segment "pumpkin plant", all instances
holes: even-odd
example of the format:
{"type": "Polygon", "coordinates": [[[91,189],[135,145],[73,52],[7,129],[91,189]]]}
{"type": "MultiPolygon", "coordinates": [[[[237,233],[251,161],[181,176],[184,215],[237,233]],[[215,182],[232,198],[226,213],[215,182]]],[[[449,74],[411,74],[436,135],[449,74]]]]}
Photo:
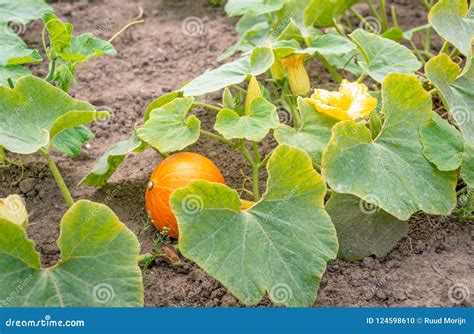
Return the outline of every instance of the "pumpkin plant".
{"type": "Polygon", "coordinates": [[[237,192],[222,183],[197,179],[173,191],[161,212],[166,213],[169,205],[177,221],[180,251],[221,282],[244,304],[255,305],[266,291],[275,304],[294,306],[312,306],[327,262],[337,254],[347,260],[357,260],[369,255],[384,256],[408,232],[407,220],[418,211],[436,215],[461,214],[466,210],[456,210],[456,195],[473,187],[472,95],[471,42],[473,34],[472,9],[466,0],[440,1],[430,8],[428,25],[404,31],[397,25],[396,10],[392,10],[392,27],[387,17],[385,0],[379,0],[379,12],[369,0],[369,8],[381,23],[380,31],[355,28],[349,10],[363,28],[366,21],[353,6],[357,1],[279,1],[227,1],[226,10],[232,16],[242,16],[237,25],[241,40],[222,57],[241,51],[240,57],[192,80],[176,91],[158,98],[150,104],[145,112],[143,125],[138,127],[129,139],[113,145],[83,181],[89,185],[103,186],[129,152],[140,152],[149,146],[165,157],[196,143],[201,135],[210,137],[241,152],[249,164],[252,174],[251,204],[244,207],[237,192]],[[306,63],[318,60],[341,86],[336,92],[312,86],[306,63]],[[203,107],[216,113],[213,132],[202,130],[198,114],[203,107]],[[222,102],[217,106],[200,101],[199,96],[223,89],[222,102]],[[272,136],[280,146],[263,157],[258,143],[272,136]],[[436,57],[430,38],[434,30],[444,39],[444,45],[436,57]],[[266,191],[260,196],[259,172],[264,167],[268,173],[266,191]],[[282,110],[291,116],[292,124],[286,124],[277,117],[282,110]],[[426,34],[422,50],[413,38],[422,33],[426,34]],[[439,96],[445,114],[434,111],[439,96]]]}
{"type": "MultiPolygon", "coordinates": [[[[90,131],[84,124],[110,116],[107,112],[97,111],[89,103],[75,99],[67,94],[68,86],[55,74],[46,80],[30,75],[28,70],[19,70],[22,74],[13,78],[10,73],[19,69],[18,64],[41,60],[37,51],[29,50],[18,37],[8,34],[8,38],[0,37],[0,43],[5,42],[8,47],[0,51],[0,60],[6,64],[0,71],[8,76],[1,78],[0,91],[0,159],[6,159],[7,152],[23,155],[39,153],[44,157],[69,207],[61,223],[61,233],[57,243],[62,253],[59,262],[51,268],[43,269],[33,241],[27,237],[28,215],[21,197],[14,195],[0,200],[0,276],[2,283],[0,287],[0,303],[2,307],[22,306],[26,307],[103,306],[143,306],[143,285],[139,265],[139,244],[134,234],[123,225],[109,208],[103,205],[84,200],[75,202],[54,161],[51,152],[55,150],[73,157],[78,154],[84,141],[90,138],[90,131]]],[[[61,66],[87,60],[90,56],[99,55],[101,46],[112,50],[111,45],[100,42],[89,35],[71,36],[72,27],[67,25],[69,34],[62,41],[66,44],[60,52],[49,54],[61,57],[61,66]]],[[[52,45],[56,46],[56,38],[61,35],[50,24],[53,14],[49,13],[49,7],[41,6],[41,1],[22,0],[15,4],[0,2],[0,9],[5,6],[14,7],[16,16],[4,17],[0,10],[0,20],[9,20],[13,17],[24,17],[30,21],[45,9],[52,45]]],[[[53,17],[60,26],[66,26],[53,17]]]]}

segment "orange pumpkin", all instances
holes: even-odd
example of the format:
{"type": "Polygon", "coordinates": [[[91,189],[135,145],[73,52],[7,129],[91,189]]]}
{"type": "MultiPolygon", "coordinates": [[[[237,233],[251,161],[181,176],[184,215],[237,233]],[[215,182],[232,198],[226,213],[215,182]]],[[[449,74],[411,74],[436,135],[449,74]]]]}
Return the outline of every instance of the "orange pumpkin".
{"type": "Polygon", "coordinates": [[[179,233],[176,219],[170,207],[169,199],[174,190],[185,187],[194,180],[202,180],[224,184],[224,179],[221,173],[215,164],[207,158],[199,154],[187,152],[172,155],[163,160],[156,168],[152,174],[148,184],[145,199],[146,203],[146,207],[150,215],[155,228],[161,231],[165,228],[169,228],[168,236],[178,239],[179,233]]]}

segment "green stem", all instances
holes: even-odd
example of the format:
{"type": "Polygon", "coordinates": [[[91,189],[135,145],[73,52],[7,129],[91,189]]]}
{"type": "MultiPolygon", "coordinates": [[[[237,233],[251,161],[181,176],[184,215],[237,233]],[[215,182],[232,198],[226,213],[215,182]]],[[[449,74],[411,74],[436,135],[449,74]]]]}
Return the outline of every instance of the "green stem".
{"type": "Polygon", "coordinates": [[[244,93],[246,93],[246,90],[241,87],[237,85],[233,85],[230,87],[234,87],[233,88],[244,93]]]}
{"type": "Polygon", "coordinates": [[[252,144],[253,146],[253,150],[255,158],[255,164],[259,166],[261,162],[261,157],[258,149],[258,145],[257,142],[253,142],[252,144]]]}
{"type": "Polygon", "coordinates": [[[47,151],[42,148],[39,151],[43,156],[46,160],[51,171],[69,207],[73,206],[75,202],[68,189],[55,163],[47,151]]]}
{"type": "Polygon", "coordinates": [[[255,163],[252,157],[246,147],[244,143],[241,143],[238,147],[238,148],[242,153],[249,164],[249,165],[253,166],[255,163]]]}
{"type": "Polygon", "coordinates": [[[368,73],[364,73],[362,74],[361,74],[357,80],[357,83],[360,83],[364,81],[368,75],[366,74],[368,73]]]}
{"type": "Polygon", "coordinates": [[[399,26],[398,23],[397,15],[396,11],[396,7],[397,6],[393,5],[391,7],[391,13],[393,24],[394,27],[398,27],[399,26]]]}
{"type": "Polygon", "coordinates": [[[293,122],[293,126],[295,129],[299,129],[300,122],[299,121],[299,116],[291,100],[291,95],[287,86],[285,86],[284,89],[284,93],[285,101],[289,108],[292,116],[293,122]]]}
{"type": "Polygon", "coordinates": [[[252,166],[252,170],[253,178],[252,177],[253,193],[254,201],[257,202],[260,200],[259,189],[259,170],[258,166],[252,166]]]}
{"type": "Polygon", "coordinates": [[[373,4],[372,0],[366,0],[366,2],[369,8],[372,12],[375,17],[380,21],[382,21],[382,18],[375,8],[374,4],[373,4]]]}
{"type": "Polygon", "coordinates": [[[237,147],[236,146],[235,144],[228,140],[220,136],[205,130],[200,130],[200,133],[209,137],[217,140],[233,148],[237,147]]]}
{"type": "Polygon", "coordinates": [[[266,155],[264,159],[260,162],[259,169],[262,168],[264,168],[266,165],[268,161],[271,156],[271,153],[270,153],[266,155]]]}
{"type": "Polygon", "coordinates": [[[14,89],[14,84],[11,78],[8,78],[7,80],[8,84],[11,89],[14,89]]]}
{"type": "Polygon", "coordinates": [[[53,58],[50,63],[49,70],[49,71],[46,77],[45,78],[46,81],[53,81],[56,68],[56,60],[57,59],[53,58]]]}
{"type": "Polygon", "coordinates": [[[412,48],[416,55],[423,64],[427,63],[426,62],[420,51],[417,47],[415,43],[410,39],[409,42],[412,48]]]}
{"type": "Polygon", "coordinates": [[[199,107],[198,106],[202,107],[215,111],[220,112],[222,109],[218,107],[202,102],[195,102],[197,103],[193,103],[194,108],[195,107],[199,107]]]}
{"type": "Polygon", "coordinates": [[[128,29],[130,27],[136,24],[142,23],[145,21],[143,20],[137,20],[139,21],[134,21],[129,23],[126,25],[109,39],[108,42],[110,43],[115,39],[122,33],[128,29]]]}
{"type": "Polygon", "coordinates": [[[439,53],[439,54],[444,53],[448,53],[450,45],[448,41],[445,41],[443,44],[443,45],[439,53]]]}
{"type": "Polygon", "coordinates": [[[379,0],[379,5],[381,10],[382,16],[382,32],[385,32],[388,28],[388,22],[386,10],[386,0],[379,0]]]}
{"type": "Polygon", "coordinates": [[[321,62],[328,71],[333,77],[337,83],[341,83],[342,82],[342,78],[338,72],[335,69],[327,60],[325,57],[318,53],[316,53],[316,56],[321,62]]]}
{"type": "Polygon", "coordinates": [[[258,150],[258,146],[256,142],[253,142],[253,149],[255,158],[255,162],[253,167],[252,165],[253,177],[253,191],[254,201],[258,201],[260,200],[259,187],[259,172],[261,160],[260,154],[258,150]]]}
{"type": "Polygon", "coordinates": [[[254,159],[252,157],[250,153],[243,142],[238,146],[239,151],[240,150],[251,167],[252,171],[252,189],[253,193],[254,201],[259,201],[260,198],[259,193],[259,171],[260,163],[256,163],[254,159]]]}
{"type": "Polygon", "coordinates": [[[425,34],[425,52],[430,52],[431,46],[431,28],[427,28],[425,34]]]}

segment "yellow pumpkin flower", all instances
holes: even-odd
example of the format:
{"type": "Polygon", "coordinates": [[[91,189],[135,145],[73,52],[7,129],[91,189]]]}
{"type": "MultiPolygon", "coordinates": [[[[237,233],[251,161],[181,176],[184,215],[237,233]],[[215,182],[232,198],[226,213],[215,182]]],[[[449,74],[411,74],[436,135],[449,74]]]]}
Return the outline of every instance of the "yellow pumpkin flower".
{"type": "Polygon", "coordinates": [[[329,91],[322,89],[316,89],[311,97],[311,98],[304,99],[309,103],[319,112],[340,120],[355,120],[363,118],[368,115],[374,110],[377,105],[377,99],[369,95],[367,86],[361,83],[353,82],[352,83],[346,80],[343,80],[338,91],[329,91]]]}
{"type": "Polygon", "coordinates": [[[254,76],[252,76],[249,82],[249,83],[246,96],[245,107],[245,115],[249,115],[250,113],[250,106],[251,102],[254,98],[261,97],[262,93],[259,84],[257,80],[254,76]]]}
{"type": "Polygon", "coordinates": [[[300,96],[307,96],[311,88],[310,81],[309,77],[304,65],[304,60],[309,54],[294,54],[281,60],[281,64],[288,69],[288,74],[289,84],[293,94],[300,96]]]}

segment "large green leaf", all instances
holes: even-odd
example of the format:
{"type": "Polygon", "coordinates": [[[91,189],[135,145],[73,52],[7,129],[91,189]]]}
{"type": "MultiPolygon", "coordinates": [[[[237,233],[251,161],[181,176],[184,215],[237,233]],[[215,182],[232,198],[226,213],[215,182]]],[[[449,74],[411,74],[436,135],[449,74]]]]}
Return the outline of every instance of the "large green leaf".
{"type": "Polygon", "coordinates": [[[245,56],[237,60],[205,73],[190,82],[182,88],[184,96],[197,96],[216,91],[231,85],[241,83],[250,75],[257,76],[269,69],[273,62],[273,53],[270,47],[259,47],[254,49],[250,56],[245,56]]]}
{"type": "Polygon", "coordinates": [[[344,13],[348,9],[360,0],[333,0],[329,1],[325,0],[310,0],[309,3],[304,12],[304,22],[306,26],[316,25],[317,26],[334,26],[334,19],[338,17],[344,13]]]}
{"type": "Polygon", "coordinates": [[[2,50],[0,53],[0,66],[13,65],[19,65],[27,63],[36,62],[43,60],[42,59],[37,50],[28,49],[27,45],[15,34],[2,33],[0,30],[0,49],[2,50]]]}
{"type": "Polygon", "coordinates": [[[96,112],[91,104],[72,98],[61,90],[34,76],[25,76],[18,80],[14,89],[0,87],[0,145],[9,151],[21,154],[28,154],[36,152],[41,148],[47,149],[54,138],[64,130],[108,116],[107,112],[96,112]]]}
{"type": "Polygon", "coordinates": [[[228,0],[225,7],[225,10],[229,17],[240,16],[246,14],[256,16],[277,11],[284,5],[285,1],[283,0],[244,0],[246,1],[238,0],[228,0]]]}
{"type": "Polygon", "coordinates": [[[219,132],[227,139],[244,138],[252,141],[259,142],[268,134],[271,129],[276,129],[279,125],[279,118],[276,112],[276,108],[273,104],[269,102],[263,97],[257,97],[252,100],[250,106],[250,115],[241,116],[233,110],[227,108],[220,111],[217,116],[214,128],[219,132]]]}
{"type": "Polygon", "coordinates": [[[283,144],[275,150],[267,165],[269,175],[266,192],[260,201],[252,207],[242,212],[238,193],[224,185],[202,181],[195,181],[186,187],[175,191],[171,197],[170,203],[178,221],[180,233],[179,247],[184,256],[192,260],[223,284],[243,303],[251,305],[258,303],[266,291],[273,303],[291,306],[309,306],[314,303],[321,278],[325,270],[327,261],[336,257],[338,245],[335,230],[330,218],[324,209],[325,183],[319,174],[313,169],[310,157],[303,151],[283,144]]]}
{"type": "Polygon", "coordinates": [[[298,107],[301,118],[302,124],[301,128],[297,129],[287,125],[281,125],[274,133],[275,139],[281,144],[287,144],[301,149],[307,152],[311,157],[313,162],[317,165],[321,165],[321,156],[331,136],[331,132],[332,128],[338,121],[335,119],[318,112],[300,97],[298,100],[298,107]]]}
{"type": "Polygon", "coordinates": [[[99,160],[91,172],[87,174],[83,181],[90,186],[98,186],[96,187],[104,186],[120,164],[121,164],[127,155],[132,152],[142,152],[146,147],[135,135],[130,138],[116,143],[111,146],[99,160]]]}
{"type": "Polygon", "coordinates": [[[328,183],[336,192],[353,194],[372,204],[375,204],[387,212],[402,220],[406,220],[414,213],[421,210],[431,214],[445,215],[450,213],[456,202],[455,186],[457,182],[456,172],[441,172],[429,161],[425,158],[418,131],[432,120],[431,95],[425,91],[416,77],[404,74],[389,74],[382,84],[383,113],[385,120],[381,131],[374,140],[369,129],[365,125],[350,121],[343,121],[333,126],[333,134],[322,156],[322,173],[328,183]]]}
{"type": "Polygon", "coordinates": [[[78,36],[71,36],[71,42],[70,46],[62,51],[61,56],[65,61],[78,63],[79,62],[83,62],[87,60],[92,57],[95,57],[106,54],[114,57],[117,53],[115,49],[112,44],[108,42],[94,37],[90,33],[86,33],[78,36]]]}
{"type": "Polygon", "coordinates": [[[460,52],[466,56],[467,61],[466,68],[470,68],[472,53],[472,42],[474,35],[474,11],[473,7],[469,8],[468,1],[466,0],[441,0],[433,6],[429,14],[429,21],[438,34],[455,46],[460,52]]]}
{"type": "Polygon", "coordinates": [[[148,121],[149,118],[152,111],[161,107],[179,97],[183,97],[182,92],[178,91],[176,93],[176,91],[161,96],[152,101],[147,107],[144,116],[144,122],[148,121]]]}
{"type": "Polygon", "coordinates": [[[2,282],[0,286],[0,300],[11,307],[143,307],[143,290],[142,277],[138,262],[140,247],[136,236],[122,224],[114,213],[104,205],[82,200],[74,205],[64,216],[61,223],[61,232],[58,241],[61,257],[58,263],[52,268],[44,269],[40,267],[40,255],[35,249],[34,243],[28,238],[24,229],[17,225],[0,219],[0,278],[2,282]]]}
{"type": "Polygon", "coordinates": [[[51,7],[47,5],[44,0],[0,0],[0,24],[11,22],[15,22],[24,25],[33,20],[40,18],[43,13],[52,11],[51,7]]]}
{"type": "Polygon", "coordinates": [[[459,127],[466,141],[474,146],[474,93],[473,89],[474,85],[474,67],[471,67],[466,73],[459,77],[461,73],[461,68],[455,63],[446,54],[442,54],[433,58],[426,64],[425,71],[430,81],[437,87],[446,103],[452,117],[459,127]]]}
{"type": "Polygon", "coordinates": [[[459,131],[438,115],[438,114],[433,113],[432,117],[433,117],[432,121],[420,128],[420,137],[424,148],[423,151],[426,158],[438,167],[438,169],[442,171],[449,171],[458,169],[460,166],[463,158],[464,146],[464,141],[459,131]]]}
{"type": "Polygon", "coordinates": [[[159,108],[152,111],[149,118],[142,127],[137,129],[137,137],[144,142],[163,153],[171,152],[181,150],[194,143],[199,139],[201,121],[194,115],[186,117],[192,106],[194,100],[191,96],[186,98],[177,98],[159,108]]]}
{"type": "Polygon", "coordinates": [[[19,79],[24,76],[31,74],[31,71],[27,68],[22,66],[16,65],[10,65],[6,66],[0,66],[0,86],[9,87],[8,79],[10,79],[14,84],[19,79]]]}
{"type": "Polygon", "coordinates": [[[355,261],[371,255],[382,257],[392,250],[395,245],[408,234],[408,223],[400,220],[380,209],[376,206],[368,203],[352,195],[333,193],[326,204],[326,208],[336,228],[339,242],[339,256],[347,261],[355,261]]]}
{"type": "Polygon", "coordinates": [[[363,72],[360,66],[356,64],[355,60],[356,56],[359,52],[357,46],[346,37],[341,36],[336,32],[331,31],[330,33],[316,36],[314,38],[311,42],[311,46],[329,62],[333,66],[338,69],[342,69],[350,72],[356,75],[360,76],[363,72]]]}
{"type": "Polygon", "coordinates": [[[406,47],[391,40],[366,31],[361,29],[358,29],[349,35],[352,40],[356,44],[363,56],[363,59],[359,59],[358,63],[375,81],[382,82],[387,75],[391,73],[413,73],[421,67],[421,63],[417,59],[415,55],[406,47]]]}

